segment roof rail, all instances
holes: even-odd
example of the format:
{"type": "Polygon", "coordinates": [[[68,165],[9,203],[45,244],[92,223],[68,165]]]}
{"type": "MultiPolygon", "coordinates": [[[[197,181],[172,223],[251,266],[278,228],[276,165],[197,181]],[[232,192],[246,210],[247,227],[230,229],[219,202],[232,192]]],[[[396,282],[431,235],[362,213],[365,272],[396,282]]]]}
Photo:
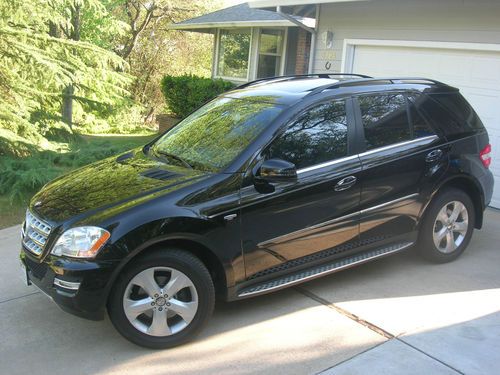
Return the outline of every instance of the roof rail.
{"type": "Polygon", "coordinates": [[[306,97],[312,96],[316,94],[320,93],[326,90],[331,89],[343,87],[351,85],[356,85],[368,83],[377,84],[398,84],[413,83],[441,85],[446,85],[439,81],[431,79],[415,77],[391,78],[371,78],[366,78],[354,80],[343,82],[338,82],[333,84],[329,84],[318,87],[310,92],[306,97]]]}
{"type": "Polygon", "coordinates": [[[334,77],[342,76],[364,78],[369,79],[374,78],[369,76],[365,75],[350,73],[318,73],[314,74],[290,75],[279,76],[264,78],[245,83],[234,88],[235,89],[240,89],[254,85],[260,83],[268,81],[285,81],[297,78],[303,78],[312,77],[332,79],[334,77]]]}

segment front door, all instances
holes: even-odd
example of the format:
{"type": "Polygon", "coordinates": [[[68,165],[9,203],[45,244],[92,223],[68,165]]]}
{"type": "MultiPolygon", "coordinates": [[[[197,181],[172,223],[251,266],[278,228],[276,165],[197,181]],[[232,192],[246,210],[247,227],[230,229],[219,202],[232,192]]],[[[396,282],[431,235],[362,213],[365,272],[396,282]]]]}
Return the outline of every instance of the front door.
{"type": "Polygon", "coordinates": [[[253,279],[262,276],[271,276],[276,272],[285,271],[295,267],[300,267],[351,250],[358,239],[358,208],[360,196],[360,186],[357,182],[360,166],[359,158],[351,153],[350,140],[354,135],[354,125],[347,113],[352,113],[352,100],[344,100],[328,101],[310,108],[297,117],[263,152],[261,156],[265,159],[281,159],[294,163],[299,171],[297,181],[289,183],[277,183],[270,187],[270,191],[263,191],[255,187],[252,177],[242,187],[241,203],[242,209],[242,240],[247,278],[253,279]]]}

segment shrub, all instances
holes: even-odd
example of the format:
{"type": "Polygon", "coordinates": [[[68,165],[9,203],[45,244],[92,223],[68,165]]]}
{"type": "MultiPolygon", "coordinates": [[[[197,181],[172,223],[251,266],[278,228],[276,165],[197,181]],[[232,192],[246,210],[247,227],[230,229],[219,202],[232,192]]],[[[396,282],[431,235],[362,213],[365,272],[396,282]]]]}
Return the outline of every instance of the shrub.
{"type": "Polygon", "coordinates": [[[167,75],[162,79],[161,86],[162,92],[165,98],[168,108],[175,117],[184,118],[203,104],[224,92],[234,87],[234,83],[220,79],[212,79],[191,75],[173,76],[167,75]]]}

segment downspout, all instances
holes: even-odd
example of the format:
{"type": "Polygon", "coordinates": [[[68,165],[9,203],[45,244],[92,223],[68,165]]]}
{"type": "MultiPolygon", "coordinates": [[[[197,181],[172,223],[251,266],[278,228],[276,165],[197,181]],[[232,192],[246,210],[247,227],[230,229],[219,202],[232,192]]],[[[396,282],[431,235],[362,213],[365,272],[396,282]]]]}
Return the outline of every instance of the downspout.
{"type": "Polygon", "coordinates": [[[315,19],[315,26],[314,31],[311,36],[311,41],[310,52],[308,68],[308,74],[312,74],[314,69],[314,63],[315,59],[316,51],[317,36],[319,28],[319,20],[320,8],[321,4],[316,4],[315,6],[316,10],[315,19]]]}
{"type": "Polygon", "coordinates": [[[313,64],[315,55],[315,51],[319,18],[319,4],[314,5],[316,9],[315,22],[315,28],[311,28],[307,26],[288,14],[283,12],[281,6],[277,6],[276,12],[284,18],[310,33],[311,33],[311,40],[310,53],[308,67],[308,74],[311,74],[313,70],[313,64]]]}

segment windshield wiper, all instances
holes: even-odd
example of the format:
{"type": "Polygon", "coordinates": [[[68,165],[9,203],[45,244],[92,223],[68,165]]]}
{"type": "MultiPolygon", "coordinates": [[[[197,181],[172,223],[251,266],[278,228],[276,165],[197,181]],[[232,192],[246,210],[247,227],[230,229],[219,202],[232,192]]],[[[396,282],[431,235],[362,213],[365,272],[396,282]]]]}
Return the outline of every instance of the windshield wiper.
{"type": "Polygon", "coordinates": [[[176,155],[161,150],[153,149],[154,153],[158,155],[165,156],[165,157],[174,159],[178,161],[184,165],[186,167],[190,169],[193,169],[193,166],[191,165],[186,161],[180,157],[176,155]]]}

